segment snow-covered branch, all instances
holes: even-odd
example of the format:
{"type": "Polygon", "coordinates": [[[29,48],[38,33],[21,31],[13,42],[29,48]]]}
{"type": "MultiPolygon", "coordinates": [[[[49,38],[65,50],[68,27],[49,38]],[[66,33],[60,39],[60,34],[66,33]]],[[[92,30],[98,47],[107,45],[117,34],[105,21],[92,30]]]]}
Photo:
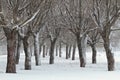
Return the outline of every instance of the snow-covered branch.
{"type": "Polygon", "coordinates": [[[34,19],[35,19],[36,15],[39,13],[40,9],[38,9],[32,16],[26,19],[26,20],[19,24],[20,27],[23,27],[34,19]]]}

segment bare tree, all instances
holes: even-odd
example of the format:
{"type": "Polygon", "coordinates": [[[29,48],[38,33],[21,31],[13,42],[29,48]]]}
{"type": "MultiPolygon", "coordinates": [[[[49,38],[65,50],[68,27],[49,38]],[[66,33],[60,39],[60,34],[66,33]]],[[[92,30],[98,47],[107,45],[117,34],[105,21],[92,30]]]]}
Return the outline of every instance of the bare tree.
{"type": "Polygon", "coordinates": [[[15,57],[16,55],[16,60],[15,60],[17,65],[18,63],[19,65],[20,53],[22,40],[19,34],[17,36],[17,42],[16,40],[17,44],[17,47],[16,45],[17,51],[15,57]]]}
{"type": "Polygon", "coordinates": [[[87,17],[89,17],[87,13],[87,7],[85,5],[87,4],[84,4],[84,7],[82,4],[85,2],[81,0],[69,0],[68,2],[65,0],[63,1],[67,3],[64,4],[66,10],[64,13],[63,11],[64,21],[65,22],[67,23],[65,25],[70,27],[68,29],[75,35],[77,42],[78,49],[79,51],[80,67],[85,67],[86,63],[86,57],[85,59],[86,55],[85,57],[86,53],[85,55],[86,51],[86,35],[89,31],[90,27],[86,26],[88,25],[89,18],[87,17]]]}
{"type": "Polygon", "coordinates": [[[60,41],[59,46],[59,57],[62,57],[62,45],[60,41]]]}
{"type": "Polygon", "coordinates": [[[30,4],[25,3],[27,2],[23,0],[13,0],[15,1],[11,0],[3,1],[8,5],[3,8],[6,8],[2,11],[1,12],[1,20],[2,18],[1,22],[2,22],[0,25],[2,26],[5,33],[5,35],[7,39],[7,53],[8,51],[7,63],[6,72],[9,73],[15,73],[16,71],[15,59],[16,43],[16,39],[17,31],[19,31],[19,28],[24,26],[33,20],[38,13],[39,11],[38,9],[35,13],[34,11],[34,14],[25,18],[21,17],[20,13],[24,12],[25,8],[30,4]]]}
{"type": "Polygon", "coordinates": [[[51,33],[49,29],[49,36],[51,44],[50,49],[49,55],[50,53],[50,58],[49,62],[50,64],[54,64],[54,52],[55,44],[59,36],[60,32],[60,28],[54,27],[54,30],[52,27],[51,30],[52,30],[51,33]]]}
{"type": "Polygon", "coordinates": [[[73,45],[73,49],[72,56],[72,60],[75,60],[75,56],[76,50],[76,41],[73,45]]]}
{"type": "MultiPolygon", "coordinates": [[[[35,20],[33,20],[31,27],[32,32],[31,30],[32,34],[33,32],[34,44],[34,51],[35,57],[36,65],[40,65],[40,58],[39,51],[39,47],[40,43],[39,45],[39,39],[40,29],[44,26],[47,21],[46,19],[47,15],[47,14],[49,11],[51,6],[52,0],[37,0],[39,1],[35,1],[34,4],[36,7],[37,9],[39,6],[40,11],[41,12],[37,15],[35,20]]],[[[34,13],[34,11],[35,10],[31,10],[32,13],[34,13]]],[[[32,7],[34,9],[33,4],[32,7]]]]}
{"type": "Polygon", "coordinates": [[[99,29],[98,30],[100,34],[101,35],[104,42],[104,47],[106,52],[106,56],[108,65],[108,71],[113,71],[115,67],[114,66],[115,62],[114,60],[114,56],[112,52],[111,51],[111,47],[110,38],[111,30],[118,18],[119,18],[120,14],[120,6],[118,5],[118,1],[120,0],[93,0],[93,8],[92,13],[93,11],[92,17],[96,25],[99,29]]]}
{"type": "MultiPolygon", "coordinates": [[[[96,57],[97,55],[96,45],[99,41],[100,39],[100,35],[97,29],[95,30],[94,30],[90,32],[89,33],[88,35],[89,37],[87,41],[88,45],[90,45],[90,46],[92,50],[92,63],[95,64],[97,63],[96,57]]],[[[92,26],[94,25],[93,23],[92,26]]]]}

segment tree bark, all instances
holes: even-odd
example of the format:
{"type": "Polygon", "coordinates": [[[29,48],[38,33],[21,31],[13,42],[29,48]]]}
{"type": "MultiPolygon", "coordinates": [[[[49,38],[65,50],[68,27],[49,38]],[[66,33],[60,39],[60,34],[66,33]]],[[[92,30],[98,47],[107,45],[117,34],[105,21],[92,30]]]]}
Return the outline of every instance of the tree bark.
{"type": "Polygon", "coordinates": [[[104,46],[106,53],[107,60],[108,66],[108,71],[114,71],[115,66],[113,65],[115,65],[114,56],[112,52],[111,51],[110,46],[109,39],[104,38],[104,46]]]}
{"type": "Polygon", "coordinates": [[[39,47],[39,33],[35,33],[37,34],[34,34],[34,48],[35,60],[37,66],[41,64],[40,60],[39,47]]]}
{"type": "Polygon", "coordinates": [[[6,73],[16,73],[16,69],[15,56],[16,42],[16,31],[12,30],[11,30],[8,28],[4,28],[5,35],[7,38],[7,62],[6,73]]]}
{"type": "Polygon", "coordinates": [[[58,56],[58,46],[56,46],[56,56],[58,56]]]}
{"type": "Polygon", "coordinates": [[[25,55],[25,70],[31,70],[31,55],[29,49],[28,37],[24,37],[23,42],[24,49],[25,55]]]}
{"type": "MultiPolygon", "coordinates": [[[[108,71],[114,71],[115,67],[115,62],[113,52],[112,54],[111,50],[110,46],[111,48],[110,43],[110,26],[108,25],[107,24],[104,28],[104,30],[101,34],[102,38],[104,42],[104,48],[106,52],[106,55],[108,67],[108,71]]],[[[106,20],[106,22],[107,22],[107,21],[106,20]]]]}
{"type": "Polygon", "coordinates": [[[41,55],[41,53],[42,45],[40,43],[39,48],[39,55],[41,55]]]}
{"type": "Polygon", "coordinates": [[[85,67],[86,63],[86,58],[85,49],[84,51],[85,47],[85,43],[84,45],[85,41],[84,43],[85,40],[85,36],[81,38],[78,36],[77,39],[77,43],[79,54],[80,63],[80,67],[85,67]]]}
{"type": "Polygon", "coordinates": [[[66,59],[70,58],[69,57],[68,46],[66,43],[66,59]]]}
{"type": "Polygon", "coordinates": [[[45,52],[46,48],[45,50],[45,45],[43,45],[43,58],[45,58],[45,54],[46,50],[45,52]]]}
{"type": "Polygon", "coordinates": [[[69,59],[71,56],[71,50],[72,46],[70,44],[69,49],[69,59]]]}
{"type": "Polygon", "coordinates": [[[61,52],[62,46],[60,42],[59,49],[59,57],[62,57],[62,50],[61,52]]]}
{"type": "Polygon", "coordinates": [[[75,55],[76,49],[76,45],[73,45],[73,49],[72,56],[72,60],[75,60],[75,55]]]}
{"type": "Polygon", "coordinates": [[[31,44],[30,48],[30,52],[31,56],[36,55],[33,53],[33,49],[31,44]]]}
{"type": "Polygon", "coordinates": [[[20,54],[20,49],[22,41],[19,35],[18,36],[18,40],[17,47],[16,60],[16,64],[19,64],[20,54]]]}
{"type": "Polygon", "coordinates": [[[45,55],[47,56],[48,55],[49,47],[47,47],[49,46],[45,47],[45,55]]]}
{"type": "Polygon", "coordinates": [[[56,39],[52,40],[51,39],[51,43],[50,52],[50,57],[49,64],[54,64],[54,51],[56,40],[56,39]]]}
{"type": "Polygon", "coordinates": [[[91,45],[92,51],[92,64],[96,64],[97,62],[96,58],[97,54],[97,53],[95,45],[91,45]]]}

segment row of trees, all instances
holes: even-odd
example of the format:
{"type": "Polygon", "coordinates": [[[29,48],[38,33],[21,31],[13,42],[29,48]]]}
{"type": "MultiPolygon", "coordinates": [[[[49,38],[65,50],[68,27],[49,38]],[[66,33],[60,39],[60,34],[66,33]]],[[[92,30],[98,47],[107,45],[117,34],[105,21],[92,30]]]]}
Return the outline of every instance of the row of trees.
{"type": "MultiPolygon", "coordinates": [[[[110,37],[111,31],[115,31],[118,28],[114,28],[115,24],[118,20],[120,15],[120,1],[118,0],[66,0],[14,0],[0,0],[0,25],[4,32],[6,37],[7,43],[7,63],[6,72],[9,73],[16,73],[16,66],[19,62],[20,52],[20,48],[22,41],[25,54],[25,70],[30,70],[31,68],[31,58],[30,45],[33,44],[28,42],[33,41],[34,48],[34,52],[36,64],[37,66],[41,64],[40,59],[41,46],[43,45],[43,52],[44,50],[44,45],[49,43],[51,45],[47,47],[49,48],[49,54],[50,58],[49,62],[50,64],[54,64],[54,55],[55,45],[56,47],[56,56],[57,54],[57,47],[59,47],[59,55],[61,58],[61,43],[66,45],[66,59],[70,57],[70,55],[71,45],[73,45],[73,54],[72,58],[74,61],[75,57],[75,51],[76,45],[77,45],[79,53],[80,67],[85,67],[86,65],[86,47],[87,43],[91,46],[93,53],[92,60],[93,58],[92,63],[96,63],[96,46],[95,46],[99,41],[100,37],[103,41],[103,44],[106,52],[106,56],[108,65],[108,71],[113,71],[114,69],[114,57],[110,47],[110,37]],[[70,46],[70,47],[69,52],[68,50],[68,46],[70,46]],[[31,39],[31,35],[32,37],[34,39],[31,39]]],[[[45,57],[45,52],[44,55],[45,57]]]]}

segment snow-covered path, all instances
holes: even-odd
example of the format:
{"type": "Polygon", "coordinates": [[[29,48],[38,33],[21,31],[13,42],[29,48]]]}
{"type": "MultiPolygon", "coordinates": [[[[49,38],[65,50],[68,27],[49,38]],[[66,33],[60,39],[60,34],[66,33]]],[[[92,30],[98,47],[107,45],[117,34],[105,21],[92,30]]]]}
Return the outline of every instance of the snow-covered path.
{"type": "Polygon", "coordinates": [[[55,57],[55,64],[51,65],[48,64],[49,60],[48,62],[49,58],[48,57],[44,58],[41,59],[42,65],[40,66],[35,66],[34,55],[32,58],[32,70],[27,70],[29,71],[24,70],[24,55],[21,55],[20,62],[19,66],[18,64],[17,67],[17,74],[7,74],[5,73],[6,63],[6,55],[0,55],[0,80],[119,80],[120,76],[119,77],[120,73],[120,53],[118,52],[117,51],[115,55],[116,61],[116,70],[108,73],[107,68],[106,62],[105,55],[104,53],[98,53],[98,63],[96,64],[91,64],[91,55],[88,51],[87,56],[87,63],[86,68],[80,68],[79,65],[79,60],[77,57],[75,61],[73,61],[70,59],[66,60],[65,57],[59,58],[60,57],[55,57]]]}

